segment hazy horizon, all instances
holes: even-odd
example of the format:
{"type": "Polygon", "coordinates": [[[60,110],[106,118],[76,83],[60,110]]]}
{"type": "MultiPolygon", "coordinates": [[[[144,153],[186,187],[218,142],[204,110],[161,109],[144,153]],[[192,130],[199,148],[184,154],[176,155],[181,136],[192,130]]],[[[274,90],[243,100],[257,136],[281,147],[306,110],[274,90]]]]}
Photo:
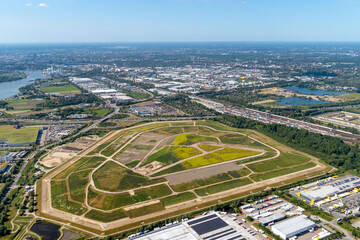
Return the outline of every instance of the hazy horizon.
{"type": "Polygon", "coordinates": [[[356,30],[360,21],[360,1],[352,0],[308,0],[298,1],[276,0],[165,0],[109,0],[105,1],[89,0],[5,0],[0,2],[0,28],[3,32],[0,36],[0,43],[106,43],[151,42],[291,42],[360,42],[360,32],[356,30]]]}

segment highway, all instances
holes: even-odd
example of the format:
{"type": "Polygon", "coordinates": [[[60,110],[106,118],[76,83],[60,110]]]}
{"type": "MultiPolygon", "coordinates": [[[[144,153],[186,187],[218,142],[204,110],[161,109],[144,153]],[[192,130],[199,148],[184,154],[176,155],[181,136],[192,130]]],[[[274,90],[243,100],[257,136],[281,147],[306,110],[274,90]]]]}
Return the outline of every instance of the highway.
{"type": "Polygon", "coordinates": [[[274,114],[256,110],[248,108],[243,108],[226,105],[207,99],[192,96],[192,98],[196,100],[204,105],[209,108],[211,108],[223,114],[227,114],[235,116],[239,116],[254,120],[260,122],[267,124],[280,124],[300,129],[304,129],[313,132],[331,136],[338,137],[344,141],[349,142],[356,143],[360,143],[360,135],[320,125],[294,119],[274,114]]]}

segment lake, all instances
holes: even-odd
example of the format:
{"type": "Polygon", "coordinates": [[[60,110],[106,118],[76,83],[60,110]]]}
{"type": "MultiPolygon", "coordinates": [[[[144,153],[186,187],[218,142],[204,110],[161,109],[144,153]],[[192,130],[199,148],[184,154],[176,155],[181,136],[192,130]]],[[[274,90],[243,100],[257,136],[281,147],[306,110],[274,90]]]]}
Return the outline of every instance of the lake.
{"type": "Polygon", "coordinates": [[[277,103],[283,105],[314,105],[319,104],[330,103],[329,101],[317,100],[312,99],[308,99],[296,97],[290,97],[288,98],[284,98],[278,101],[277,103]]]}
{"type": "Polygon", "coordinates": [[[47,78],[39,71],[24,71],[24,73],[28,76],[25,78],[20,80],[0,83],[0,99],[4,99],[10,97],[19,93],[19,88],[20,88],[29,84],[36,79],[42,78],[40,79],[47,78]]]}
{"type": "Polygon", "coordinates": [[[348,93],[332,91],[320,90],[312,90],[307,88],[303,88],[294,86],[289,86],[291,87],[285,87],[285,88],[290,90],[294,90],[300,93],[310,95],[315,95],[319,96],[328,95],[345,95],[348,93]]]}

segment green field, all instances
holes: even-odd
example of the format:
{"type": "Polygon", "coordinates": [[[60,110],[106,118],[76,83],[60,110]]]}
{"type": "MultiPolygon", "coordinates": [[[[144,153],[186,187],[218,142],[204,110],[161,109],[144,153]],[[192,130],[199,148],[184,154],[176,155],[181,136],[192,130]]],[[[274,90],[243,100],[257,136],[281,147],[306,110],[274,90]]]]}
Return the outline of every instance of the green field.
{"type": "Polygon", "coordinates": [[[8,144],[12,144],[31,143],[36,142],[37,137],[39,129],[39,127],[23,127],[19,129],[15,129],[13,126],[7,125],[3,125],[5,126],[0,126],[0,141],[3,141],[8,140],[8,144]]]}
{"type": "Polygon", "coordinates": [[[177,136],[175,140],[173,141],[172,145],[191,145],[195,143],[201,142],[202,141],[206,141],[217,142],[216,138],[203,136],[192,134],[184,134],[177,136]]]}
{"type": "Polygon", "coordinates": [[[149,200],[158,198],[170,195],[172,192],[168,186],[164,184],[160,184],[162,185],[158,185],[146,188],[143,188],[139,190],[135,190],[134,192],[135,194],[133,197],[136,201],[137,202],[149,200]]]}
{"type": "Polygon", "coordinates": [[[117,210],[110,212],[103,212],[95,210],[91,210],[84,216],[90,219],[92,219],[103,222],[109,222],[121,219],[126,217],[126,215],[122,209],[118,210],[117,210]]]}
{"type": "Polygon", "coordinates": [[[97,157],[83,157],[78,160],[70,167],[61,172],[54,177],[54,179],[66,179],[69,175],[78,170],[82,170],[90,168],[94,168],[96,167],[105,160],[105,158],[95,156],[97,157]]]}
{"type": "Polygon", "coordinates": [[[347,94],[338,96],[341,100],[346,101],[355,101],[360,99],[360,93],[350,93],[352,94],[347,94]]]}
{"type": "Polygon", "coordinates": [[[140,187],[147,182],[147,178],[139,174],[133,172],[127,169],[112,161],[109,161],[99,168],[93,175],[93,178],[96,188],[112,192],[119,191],[140,187]]]}
{"type": "Polygon", "coordinates": [[[227,135],[220,136],[220,140],[225,144],[243,144],[252,142],[254,141],[245,136],[240,134],[225,134],[227,135]]]}
{"type": "Polygon", "coordinates": [[[79,215],[79,216],[83,214],[87,211],[87,208],[83,207],[82,204],[77,203],[68,199],[67,195],[60,195],[62,196],[53,197],[52,200],[52,205],[53,207],[63,211],[77,215],[79,215]]]}
{"type": "Polygon", "coordinates": [[[125,206],[134,204],[136,202],[132,196],[128,193],[116,194],[107,194],[99,193],[89,188],[88,191],[88,201],[90,206],[103,210],[110,210],[125,206]]]}
{"type": "Polygon", "coordinates": [[[229,171],[228,174],[233,177],[236,178],[242,177],[246,176],[252,172],[248,169],[249,168],[244,167],[243,168],[239,170],[229,171]]]}
{"type": "Polygon", "coordinates": [[[150,214],[159,211],[163,210],[164,208],[163,204],[160,202],[158,203],[157,203],[149,205],[143,207],[137,208],[130,210],[127,212],[129,216],[129,217],[133,218],[137,217],[142,216],[145,214],[143,213],[150,214]]]}
{"type": "Polygon", "coordinates": [[[221,146],[209,145],[199,144],[199,147],[205,151],[209,152],[212,151],[216,150],[221,148],[221,146]]]}
{"type": "Polygon", "coordinates": [[[40,87],[40,91],[44,92],[45,93],[55,93],[68,94],[72,94],[81,93],[81,91],[77,88],[74,86],[70,84],[65,84],[67,85],[56,86],[52,86],[41,88],[40,87]]]}
{"type": "Polygon", "coordinates": [[[196,194],[197,194],[200,196],[204,196],[216,193],[223,191],[229,190],[230,189],[239,187],[247,185],[253,183],[250,179],[246,178],[242,179],[238,179],[222,183],[217,184],[207,187],[195,190],[196,194]]]}
{"type": "MultiPolygon", "coordinates": [[[[13,107],[15,111],[16,110],[19,111],[19,110],[24,111],[30,110],[37,107],[37,105],[45,101],[43,100],[25,99],[19,99],[15,100],[9,100],[5,101],[7,102],[9,107],[13,107]]],[[[11,110],[10,111],[11,113],[11,110]]]]}
{"type": "Polygon", "coordinates": [[[136,167],[140,161],[141,160],[136,160],[134,161],[133,161],[129,163],[126,164],[127,167],[132,168],[136,167]]]}
{"type": "Polygon", "coordinates": [[[281,169],[257,174],[254,174],[250,175],[250,178],[255,181],[261,181],[277,177],[288,174],[311,168],[316,166],[316,164],[312,162],[310,162],[303,165],[293,166],[295,167],[285,168],[281,169]]]}
{"type": "Polygon", "coordinates": [[[145,165],[154,161],[157,161],[162,163],[166,165],[169,165],[178,161],[184,159],[198,155],[202,152],[194,148],[190,147],[171,146],[167,146],[158,151],[150,156],[148,158],[144,164],[145,165]]]}
{"type": "Polygon", "coordinates": [[[132,91],[123,90],[125,94],[135,99],[145,99],[150,97],[151,95],[145,92],[130,92],[132,91]]]}
{"type": "Polygon", "coordinates": [[[291,153],[283,153],[281,156],[275,159],[247,165],[248,168],[255,172],[263,172],[278,169],[295,165],[303,164],[311,160],[307,157],[303,155],[291,153]]]}
{"type": "Polygon", "coordinates": [[[182,183],[183,184],[174,185],[170,186],[177,192],[181,192],[208,185],[224,181],[230,180],[232,178],[226,173],[222,173],[224,174],[220,174],[212,176],[208,178],[199,179],[188,182],[182,183]]]}
{"type": "Polygon", "coordinates": [[[242,149],[232,148],[223,148],[223,149],[201,156],[190,159],[169,168],[161,171],[152,176],[160,176],[171,173],[178,172],[190,169],[206,166],[227,161],[235,160],[237,159],[254,156],[260,153],[260,152],[251,151],[242,149]]]}
{"type": "Polygon", "coordinates": [[[167,197],[161,199],[161,203],[162,202],[164,206],[167,206],[183,202],[191,200],[196,198],[195,194],[194,194],[191,192],[186,192],[182,193],[179,194],[175,195],[174,195],[167,197]]]}
{"type": "Polygon", "coordinates": [[[67,192],[67,187],[66,182],[65,180],[59,181],[54,181],[54,179],[51,183],[51,192],[52,196],[56,196],[55,197],[62,195],[67,192]]]}
{"type": "Polygon", "coordinates": [[[215,152],[207,154],[203,156],[197,157],[186,161],[182,163],[182,166],[186,168],[186,169],[190,169],[209,165],[223,162],[246,157],[253,156],[259,154],[259,152],[252,151],[240,149],[230,148],[225,148],[215,152]]]}
{"type": "Polygon", "coordinates": [[[71,174],[68,179],[69,186],[70,190],[70,196],[72,200],[79,202],[84,202],[85,200],[85,192],[84,190],[89,182],[89,173],[90,173],[92,169],[87,169],[89,170],[85,170],[71,174]]]}

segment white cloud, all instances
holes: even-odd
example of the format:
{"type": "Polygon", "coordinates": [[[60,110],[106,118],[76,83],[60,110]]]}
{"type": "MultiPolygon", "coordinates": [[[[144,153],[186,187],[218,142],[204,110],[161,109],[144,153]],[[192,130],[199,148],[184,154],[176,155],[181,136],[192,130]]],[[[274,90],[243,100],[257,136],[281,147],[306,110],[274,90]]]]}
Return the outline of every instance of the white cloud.
{"type": "Polygon", "coordinates": [[[33,5],[30,3],[24,5],[27,7],[31,7],[33,5]]]}
{"type": "Polygon", "coordinates": [[[48,7],[50,6],[44,3],[40,3],[39,5],[38,3],[38,7],[48,7]]]}
{"type": "Polygon", "coordinates": [[[241,4],[245,5],[249,2],[246,1],[242,1],[241,4]]]}

